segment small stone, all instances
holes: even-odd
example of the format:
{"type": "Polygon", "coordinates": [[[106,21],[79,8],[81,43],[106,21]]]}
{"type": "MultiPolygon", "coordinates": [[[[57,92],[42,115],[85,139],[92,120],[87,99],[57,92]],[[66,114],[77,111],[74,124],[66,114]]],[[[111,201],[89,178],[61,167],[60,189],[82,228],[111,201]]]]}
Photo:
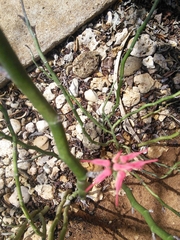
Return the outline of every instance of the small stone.
{"type": "Polygon", "coordinates": [[[15,133],[17,134],[21,129],[21,125],[19,121],[16,119],[10,119],[11,124],[15,133]]]}
{"type": "Polygon", "coordinates": [[[2,179],[0,179],[0,189],[1,191],[4,187],[4,180],[2,179]]]}
{"type": "Polygon", "coordinates": [[[22,161],[24,162],[18,162],[18,168],[24,170],[28,170],[30,166],[30,163],[26,161],[22,161]]]}
{"type": "Polygon", "coordinates": [[[102,115],[104,110],[105,115],[106,114],[107,114],[111,113],[112,109],[114,105],[115,104],[109,101],[107,101],[106,105],[105,106],[104,108],[104,103],[101,104],[97,111],[98,116],[99,115],[102,115]]]}
{"type": "Polygon", "coordinates": [[[131,107],[139,103],[140,101],[140,93],[138,87],[135,87],[135,85],[132,89],[128,87],[123,95],[122,101],[123,101],[124,106],[129,107],[131,107]]]}
{"type": "Polygon", "coordinates": [[[47,179],[48,181],[46,173],[44,171],[43,173],[39,174],[36,179],[39,184],[43,184],[47,183],[47,179]]]}
{"type": "Polygon", "coordinates": [[[85,52],[81,53],[78,57],[76,57],[73,63],[73,73],[79,77],[82,78],[86,78],[93,74],[97,69],[99,65],[100,61],[100,58],[99,53],[91,51],[89,52],[85,52]]]}
{"type": "Polygon", "coordinates": [[[50,102],[55,98],[55,94],[51,92],[53,91],[51,91],[52,89],[50,85],[47,87],[46,87],[44,92],[43,95],[46,99],[49,103],[50,102]]]}
{"type": "Polygon", "coordinates": [[[0,140],[0,156],[3,157],[7,156],[11,157],[12,155],[12,146],[11,142],[5,139],[1,139],[3,140],[0,140]]]}
{"type": "Polygon", "coordinates": [[[79,85],[78,80],[79,79],[75,78],[71,80],[73,81],[72,82],[69,88],[69,90],[70,94],[74,96],[74,97],[78,97],[78,89],[79,85]]]}
{"type": "Polygon", "coordinates": [[[39,132],[40,132],[44,133],[45,131],[46,130],[47,130],[49,126],[48,127],[48,123],[44,120],[38,120],[40,121],[36,122],[36,127],[38,131],[39,132]]]}
{"type": "Polygon", "coordinates": [[[51,169],[50,168],[46,163],[43,167],[44,170],[46,174],[50,174],[51,173],[51,169]]]}
{"type": "Polygon", "coordinates": [[[81,35],[78,36],[78,40],[80,45],[82,45],[87,46],[90,50],[91,51],[95,50],[99,43],[96,39],[97,39],[97,37],[93,29],[91,28],[86,28],[81,35]]]}
{"type": "Polygon", "coordinates": [[[64,95],[62,94],[58,96],[57,96],[55,100],[56,108],[59,109],[62,107],[65,102],[65,100],[66,100],[64,95]]]}
{"type": "Polygon", "coordinates": [[[141,68],[142,63],[141,59],[137,57],[129,56],[127,59],[126,64],[125,62],[124,72],[124,76],[129,76],[133,74],[135,72],[141,68]]]}
{"type": "Polygon", "coordinates": [[[0,168],[0,178],[2,178],[3,174],[4,176],[5,170],[4,168],[0,168]]]}
{"type": "Polygon", "coordinates": [[[167,63],[166,60],[162,54],[155,53],[154,56],[154,62],[158,64],[161,68],[168,70],[170,69],[167,67],[167,63]]]}
{"type": "Polygon", "coordinates": [[[169,115],[169,110],[167,109],[162,110],[159,114],[161,115],[159,115],[158,120],[161,122],[163,122],[165,118],[169,115]]]}
{"type": "Polygon", "coordinates": [[[26,124],[25,128],[28,133],[33,133],[35,131],[35,127],[34,123],[30,122],[31,123],[26,124]]]}
{"type": "Polygon", "coordinates": [[[55,165],[52,169],[51,175],[48,176],[52,179],[55,179],[57,175],[58,172],[59,174],[60,169],[56,166],[55,165]]]}
{"type": "Polygon", "coordinates": [[[39,196],[43,198],[44,199],[48,200],[52,200],[53,198],[53,194],[54,190],[53,192],[53,187],[49,185],[45,184],[41,185],[37,185],[35,188],[35,189],[39,196]]]}
{"type": "Polygon", "coordinates": [[[37,166],[36,165],[32,165],[27,171],[28,174],[32,176],[36,174],[37,172],[37,166]]]}
{"type": "Polygon", "coordinates": [[[65,103],[61,109],[61,111],[64,115],[70,112],[71,110],[72,112],[72,110],[69,104],[67,103],[65,103]]]}
{"type": "Polygon", "coordinates": [[[109,82],[108,76],[104,76],[100,77],[96,77],[92,79],[90,84],[90,88],[94,90],[99,90],[101,91],[105,85],[109,86],[110,84],[110,80],[109,82]]]}
{"type": "Polygon", "coordinates": [[[154,63],[153,58],[152,56],[147,56],[149,57],[144,58],[142,63],[144,63],[142,64],[148,68],[153,69],[155,68],[155,67],[154,63]]]}
{"type": "Polygon", "coordinates": [[[134,78],[134,82],[137,86],[138,84],[138,88],[140,92],[141,93],[145,93],[149,92],[152,88],[154,86],[155,82],[148,73],[146,73],[144,74],[136,75],[134,78]]]}
{"type": "Polygon", "coordinates": [[[121,45],[122,41],[125,39],[128,34],[128,32],[127,28],[124,28],[122,32],[117,32],[115,35],[115,41],[114,46],[121,45]]]}
{"type": "Polygon", "coordinates": [[[85,99],[88,101],[95,102],[98,100],[98,96],[97,96],[96,92],[90,89],[84,92],[85,99]]]}
{"type": "Polygon", "coordinates": [[[10,165],[6,167],[5,170],[5,177],[7,178],[15,176],[14,175],[12,165],[10,165]]]}
{"type": "Polygon", "coordinates": [[[180,83],[180,73],[176,73],[175,76],[174,78],[173,76],[173,81],[175,85],[179,85],[180,83]]]}
{"type": "MultiPolygon", "coordinates": [[[[15,189],[12,195],[10,196],[9,201],[11,204],[17,207],[21,206],[20,205],[18,199],[17,189],[15,187],[15,189]]],[[[21,190],[23,198],[23,200],[25,204],[28,203],[28,202],[30,198],[30,194],[28,192],[28,188],[27,188],[23,186],[21,186],[21,190]]]]}
{"type": "Polygon", "coordinates": [[[44,150],[47,150],[49,147],[49,140],[48,142],[49,139],[45,136],[39,136],[35,138],[33,142],[33,146],[34,145],[44,150]]]}
{"type": "Polygon", "coordinates": [[[157,146],[150,146],[152,147],[148,147],[148,151],[147,155],[149,159],[159,158],[163,153],[163,152],[167,152],[168,150],[168,148],[167,147],[157,146]]]}
{"type": "Polygon", "coordinates": [[[176,127],[176,123],[173,121],[172,121],[169,126],[169,128],[168,126],[169,130],[175,129],[176,127]]]}
{"type": "MultiPolygon", "coordinates": [[[[139,39],[136,43],[131,53],[132,56],[138,57],[142,57],[149,56],[153,55],[156,49],[156,44],[157,46],[156,42],[151,40],[149,35],[147,34],[142,34],[139,39]]],[[[130,48],[130,46],[133,40],[133,37],[128,43],[127,49],[128,48],[130,48]]]]}
{"type": "Polygon", "coordinates": [[[19,157],[21,159],[26,159],[26,158],[29,154],[29,152],[27,150],[23,149],[18,149],[19,157]]]}
{"type": "Polygon", "coordinates": [[[49,161],[49,156],[45,156],[38,158],[36,162],[36,163],[38,166],[42,166],[49,161]]]}

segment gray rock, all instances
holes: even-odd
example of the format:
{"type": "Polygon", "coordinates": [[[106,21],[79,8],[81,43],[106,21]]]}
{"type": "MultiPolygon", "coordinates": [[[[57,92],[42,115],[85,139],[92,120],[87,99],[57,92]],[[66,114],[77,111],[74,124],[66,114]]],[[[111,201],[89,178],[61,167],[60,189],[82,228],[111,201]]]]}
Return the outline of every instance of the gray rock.
{"type": "MultiPolygon", "coordinates": [[[[72,1],[70,0],[63,0],[59,1],[53,0],[32,0],[30,1],[24,0],[25,7],[32,26],[35,26],[36,31],[39,42],[43,52],[47,52],[52,49],[61,42],[67,37],[72,34],[83,25],[92,19],[99,14],[116,0],[96,0],[92,2],[88,0],[81,1],[77,0],[72,1]]],[[[8,0],[1,3],[0,11],[1,21],[1,26],[10,43],[17,54],[22,64],[26,67],[32,63],[32,58],[30,53],[26,46],[27,44],[30,48],[36,59],[38,55],[35,49],[33,42],[27,29],[22,20],[18,15],[23,15],[19,1],[14,2],[14,0],[8,0]]],[[[1,80],[5,77],[0,77],[1,87],[6,83],[1,80]]]]}
{"type": "MultiPolygon", "coordinates": [[[[10,197],[9,200],[10,203],[17,207],[18,207],[20,206],[18,198],[17,190],[16,188],[10,197]]],[[[21,186],[21,190],[23,198],[24,203],[27,203],[28,202],[30,198],[30,194],[28,192],[28,188],[27,188],[23,186],[21,186]]]]}
{"type": "Polygon", "coordinates": [[[124,76],[126,76],[124,77],[129,76],[131,75],[135,72],[140,69],[142,64],[142,60],[141,59],[137,57],[129,56],[127,59],[126,64],[125,62],[124,72],[124,76]]]}
{"type": "MultiPolygon", "coordinates": [[[[149,56],[153,54],[154,54],[154,51],[155,53],[157,43],[155,41],[151,40],[149,35],[147,34],[142,34],[139,39],[136,43],[131,53],[132,56],[141,57],[149,56]]],[[[130,48],[130,46],[133,40],[133,37],[128,43],[128,48],[130,48]]]]}

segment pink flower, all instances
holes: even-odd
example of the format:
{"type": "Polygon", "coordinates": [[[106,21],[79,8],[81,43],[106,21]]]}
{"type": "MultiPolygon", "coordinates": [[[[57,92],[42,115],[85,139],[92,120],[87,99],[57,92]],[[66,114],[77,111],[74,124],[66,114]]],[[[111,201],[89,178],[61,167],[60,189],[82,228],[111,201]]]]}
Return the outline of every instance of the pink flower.
{"type": "Polygon", "coordinates": [[[149,163],[158,161],[157,159],[153,159],[145,161],[132,161],[128,163],[126,163],[136,157],[145,151],[135,152],[125,155],[121,155],[123,151],[119,151],[113,158],[112,161],[104,159],[85,160],[81,160],[81,162],[88,162],[92,163],[96,165],[104,166],[104,170],[95,178],[93,183],[86,189],[86,193],[87,192],[96,184],[98,184],[105,180],[105,178],[106,178],[112,175],[113,171],[117,172],[116,180],[115,182],[116,196],[115,201],[115,205],[118,206],[118,194],[121,188],[127,172],[131,172],[133,170],[141,170],[144,165],[149,163]]]}

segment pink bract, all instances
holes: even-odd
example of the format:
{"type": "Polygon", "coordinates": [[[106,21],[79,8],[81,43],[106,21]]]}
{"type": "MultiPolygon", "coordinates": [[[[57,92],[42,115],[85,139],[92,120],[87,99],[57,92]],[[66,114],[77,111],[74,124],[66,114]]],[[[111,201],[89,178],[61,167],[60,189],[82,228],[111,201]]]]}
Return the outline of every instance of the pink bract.
{"type": "Polygon", "coordinates": [[[115,184],[116,192],[115,205],[118,206],[118,195],[121,188],[127,172],[131,172],[133,170],[140,170],[146,164],[147,164],[158,161],[157,159],[153,159],[145,161],[134,161],[128,162],[142,153],[145,153],[145,149],[144,151],[137,152],[133,152],[129,154],[125,155],[121,155],[123,151],[120,151],[113,157],[112,162],[112,164],[110,160],[103,159],[85,160],[81,160],[81,162],[90,162],[96,165],[103,166],[104,170],[95,178],[93,183],[86,189],[86,193],[87,192],[96,184],[98,184],[105,180],[105,178],[106,178],[112,175],[113,171],[117,172],[117,174],[115,184]]]}

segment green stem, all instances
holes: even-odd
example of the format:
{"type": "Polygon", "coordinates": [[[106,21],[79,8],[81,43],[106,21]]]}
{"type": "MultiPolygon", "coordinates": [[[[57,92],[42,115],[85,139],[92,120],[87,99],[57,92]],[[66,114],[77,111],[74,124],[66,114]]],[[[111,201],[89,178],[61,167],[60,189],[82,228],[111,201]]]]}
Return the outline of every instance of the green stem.
{"type": "Polygon", "coordinates": [[[167,96],[163,97],[158,100],[154,102],[145,104],[141,106],[141,107],[134,111],[128,113],[123,117],[116,122],[113,126],[113,128],[114,130],[117,126],[118,125],[122,122],[127,118],[133,115],[134,114],[136,114],[142,110],[146,108],[155,106],[161,103],[169,101],[180,96],[180,91],[176,92],[176,93],[169,96],[167,96]]]}
{"type": "Polygon", "coordinates": [[[68,223],[68,212],[70,205],[66,205],[64,208],[63,217],[63,225],[59,236],[58,240],[64,240],[65,239],[65,235],[67,231],[68,223]]]}
{"type": "Polygon", "coordinates": [[[131,174],[134,175],[141,183],[150,193],[150,194],[156,198],[163,207],[165,207],[171,211],[179,217],[180,217],[180,213],[168,205],[157,195],[150,189],[147,185],[138,175],[139,174],[133,173],[131,174]]]}
{"type": "Polygon", "coordinates": [[[102,129],[103,131],[108,132],[108,130],[94,118],[87,112],[77,100],[75,97],[70,95],[69,93],[59,81],[59,80],[56,75],[53,71],[48,62],[42,51],[40,46],[35,32],[31,26],[31,25],[27,16],[24,5],[23,0],[20,0],[22,6],[24,17],[23,19],[30,33],[34,43],[36,49],[39,55],[47,70],[47,72],[45,71],[43,71],[46,75],[47,76],[53,80],[61,90],[66,99],[67,102],[71,108],[74,115],[76,119],[82,128],[83,133],[91,143],[96,144],[102,146],[106,146],[106,144],[100,143],[93,140],[91,138],[86,131],[84,127],[84,125],[75,108],[71,100],[71,97],[81,109],[86,116],[88,116],[89,119],[102,129]],[[49,72],[49,76],[48,74],[49,72]]]}
{"type": "Polygon", "coordinates": [[[112,115],[114,114],[117,107],[119,106],[120,100],[121,89],[122,87],[124,75],[124,69],[125,63],[131,52],[140,35],[145,28],[152,15],[160,0],[155,0],[153,5],[148,15],[141,26],[139,27],[133,40],[129,49],[128,49],[121,62],[120,70],[120,74],[118,86],[116,93],[116,102],[115,106],[114,106],[112,111],[112,115]]]}
{"type": "Polygon", "coordinates": [[[180,135],[180,134],[179,130],[178,132],[176,132],[172,134],[167,136],[162,136],[154,139],[148,140],[150,141],[143,142],[139,144],[138,143],[138,147],[147,146],[148,145],[162,141],[165,141],[170,140],[180,135]]]}
{"type": "MultiPolygon", "coordinates": [[[[28,226],[28,220],[27,220],[22,224],[21,225],[16,232],[16,234],[14,238],[12,239],[14,240],[18,240],[22,239],[22,237],[24,233],[28,226]]],[[[34,210],[34,211],[30,213],[31,218],[33,218],[34,222],[37,218],[39,213],[42,213],[40,214],[45,215],[49,209],[48,205],[47,207],[46,205],[43,210],[34,210]]]]}
{"type": "Polygon", "coordinates": [[[59,221],[60,221],[63,207],[66,201],[66,199],[69,193],[69,191],[67,191],[65,192],[60,204],[58,205],[55,218],[49,230],[48,240],[54,240],[54,232],[57,226],[59,221]]]}
{"type": "MultiPolygon", "coordinates": [[[[21,141],[22,140],[17,139],[17,141],[18,145],[19,145],[25,148],[26,149],[32,149],[36,151],[41,153],[41,154],[50,156],[54,157],[58,159],[59,157],[56,153],[43,150],[36,146],[32,146],[21,141]]],[[[0,139],[2,138],[8,140],[12,142],[12,137],[7,135],[0,131],[0,139]]]]}
{"type": "Polygon", "coordinates": [[[23,196],[21,190],[21,185],[19,180],[19,176],[17,162],[18,157],[17,150],[17,137],[14,131],[10,121],[9,117],[5,108],[0,103],[0,111],[2,112],[7,123],[7,125],[12,136],[13,150],[13,168],[15,183],[17,191],[18,198],[20,206],[26,218],[30,224],[35,233],[41,236],[43,236],[43,233],[38,230],[38,229],[33,222],[33,220],[26,207],[23,200],[23,196]]]}
{"type": "Polygon", "coordinates": [[[146,222],[151,230],[151,232],[157,234],[161,239],[166,240],[174,240],[173,236],[168,233],[159,227],[155,222],[151,216],[148,210],[139,204],[134,197],[130,189],[124,183],[122,187],[126,194],[130,202],[132,207],[138,211],[144,218],[146,222]]]}
{"type": "Polygon", "coordinates": [[[0,37],[1,41],[0,48],[0,62],[5,69],[8,73],[10,77],[18,88],[27,96],[34,106],[48,123],[51,131],[54,137],[55,142],[59,153],[60,158],[64,161],[73,172],[77,178],[77,183],[79,190],[80,196],[85,197],[85,190],[87,186],[86,179],[86,170],[82,166],[78,160],[71,154],[66,137],[64,129],[59,116],[36,87],[31,80],[27,74],[25,70],[21,64],[18,58],[12,49],[10,45],[2,31],[0,29],[0,37]]]}

